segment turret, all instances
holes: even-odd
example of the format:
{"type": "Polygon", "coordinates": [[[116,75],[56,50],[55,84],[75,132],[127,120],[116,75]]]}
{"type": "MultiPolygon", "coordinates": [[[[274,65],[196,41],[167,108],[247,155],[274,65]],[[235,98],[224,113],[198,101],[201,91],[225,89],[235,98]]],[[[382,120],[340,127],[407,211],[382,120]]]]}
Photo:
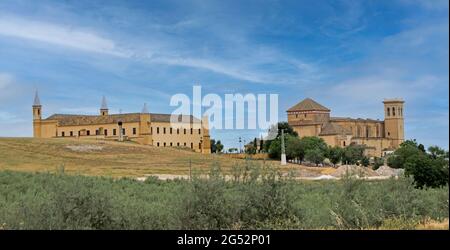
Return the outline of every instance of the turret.
{"type": "Polygon", "coordinates": [[[100,110],[100,114],[101,116],[105,116],[108,115],[108,110],[109,112],[107,105],[106,99],[105,96],[103,96],[100,110]]]}
{"type": "Polygon", "coordinates": [[[41,128],[42,112],[42,108],[38,94],[38,92],[36,89],[34,100],[32,107],[33,113],[33,136],[37,138],[40,138],[41,136],[41,128]]]}
{"type": "Polygon", "coordinates": [[[142,144],[152,144],[151,124],[151,116],[148,110],[147,105],[145,102],[142,110],[140,114],[139,125],[139,136],[142,144]]]}
{"type": "Polygon", "coordinates": [[[33,120],[41,120],[42,114],[41,115],[42,108],[38,94],[38,90],[37,92],[36,90],[33,105],[33,120]]]}

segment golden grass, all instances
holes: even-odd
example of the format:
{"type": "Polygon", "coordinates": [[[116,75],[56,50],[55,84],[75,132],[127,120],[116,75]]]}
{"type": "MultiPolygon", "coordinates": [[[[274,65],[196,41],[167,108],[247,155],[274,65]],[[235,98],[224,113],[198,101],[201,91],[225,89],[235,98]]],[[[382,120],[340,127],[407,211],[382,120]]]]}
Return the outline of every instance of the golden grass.
{"type": "MultiPolygon", "coordinates": [[[[65,173],[72,174],[118,177],[138,177],[153,174],[172,174],[185,175],[189,174],[189,162],[192,162],[192,171],[208,171],[213,163],[217,162],[225,173],[230,173],[232,166],[248,164],[242,159],[234,159],[214,154],[208,155],[197,153],[184,149],[155,147],[128,142],[119,142],[90,139],[70,139],[66,138],[50,139],[24,138],[0,138],[0,170],[8,170],[34,172],[56,172],[63,164],[65,173]],[[85,152],[74,151],[66,146],[82,146],[91,145],[103,147],[102,149],[85,152]]],[[[268,160],[263,163],[279,167],[284,173],[298,165],[280,166],[278,161],[272,161],[268,160]]]]}

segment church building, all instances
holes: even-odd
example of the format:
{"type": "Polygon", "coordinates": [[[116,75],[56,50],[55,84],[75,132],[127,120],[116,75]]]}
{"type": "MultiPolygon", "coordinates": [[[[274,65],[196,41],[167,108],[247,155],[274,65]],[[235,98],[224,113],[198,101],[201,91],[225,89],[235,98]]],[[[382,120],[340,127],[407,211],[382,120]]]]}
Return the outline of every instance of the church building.
{"type": "Polygon", "coordinates": [[[345,147],[351,144],[364,145],[366,149],[365,152],[368,156],[375,156],[380,157],[398,148],[400,144],[404,141],[404,124],[403,107],[404,101],[401,99],[386,99],[383,101],[384,105],[384,120],[367,119],[343,117],[330,117],[331,110],[311,99],[307,98],[287,110],[288,124],[298,133],[300,137],[309,136],[317,136],[323,139],[329,146],[336,146],[345,147]]]}

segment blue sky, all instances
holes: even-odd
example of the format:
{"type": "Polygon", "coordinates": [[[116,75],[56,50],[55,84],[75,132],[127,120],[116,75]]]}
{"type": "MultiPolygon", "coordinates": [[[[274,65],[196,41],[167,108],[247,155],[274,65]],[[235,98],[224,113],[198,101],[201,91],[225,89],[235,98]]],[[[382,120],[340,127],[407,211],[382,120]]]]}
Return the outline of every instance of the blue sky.
{"type": "MultiPolygon", "coordinates": [[[[146,101],[152,113],[170,113],[176,108],[169,106],[171,96],[178,93],[192,94],[192,85],[201,84],[203,93],[228,93],[279,93],[279,120],[286,120],[285,110],[304,98],[310,97],[331,109],[333,116],[344,116],[383,119],[383,98],[402,97],[405,101],[405,132],[407,138],[415,138],[426,145],[449,147],[449,61],[448,0],[340,1],[84,1],[42,1],[1,0],[0,6],[0,136],[32,136],[31,106],[35,88],[39,89],[45,117],[54,113],[98,113],[102,95],[106,95],[111,112],[139,112],[146,101]]],[[[236,146],[239,135],[248,140],[256,135],[256,131],[222,130],[212,132],[213,137],[222,140],[226,147],[236,146]]]]}

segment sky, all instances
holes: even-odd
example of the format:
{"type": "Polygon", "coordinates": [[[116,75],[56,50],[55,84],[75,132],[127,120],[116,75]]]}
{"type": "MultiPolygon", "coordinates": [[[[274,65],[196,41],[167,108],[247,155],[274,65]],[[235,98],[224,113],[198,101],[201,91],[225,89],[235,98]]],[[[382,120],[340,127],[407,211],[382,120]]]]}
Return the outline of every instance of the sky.
{"type": "MultiPolygon", "coordinates": [[[[139,112],[146,102],[151,113],[171,113],[176,107],[170,106],[170,98],[179,92],[191,96],[193,85],[201,85],[203,94],[279,94],[278,120],[286,121],[286,110],[308,96],[329,108],[332,116],[384,119],[383,98],[404,98],[405,134],[406,139],[415,139],[427,146],[436,145],[449,149],[449,8],[447,0],[333,1],[251,1],[203,1],[155,1],[98,1],[90,0],[62,1],[0,0],[0,136],[32,136],[32,106],[35,89],[39,89],[44,118],[54,113],[69,113],[98,114],[102,96],[106,96],[111,113],[139,112]]],[[[226,148],[238,146],[238,137],[248,141],[258,135],[256,130],[211,130],[212,138],[221,140],[226,148]]]]}

